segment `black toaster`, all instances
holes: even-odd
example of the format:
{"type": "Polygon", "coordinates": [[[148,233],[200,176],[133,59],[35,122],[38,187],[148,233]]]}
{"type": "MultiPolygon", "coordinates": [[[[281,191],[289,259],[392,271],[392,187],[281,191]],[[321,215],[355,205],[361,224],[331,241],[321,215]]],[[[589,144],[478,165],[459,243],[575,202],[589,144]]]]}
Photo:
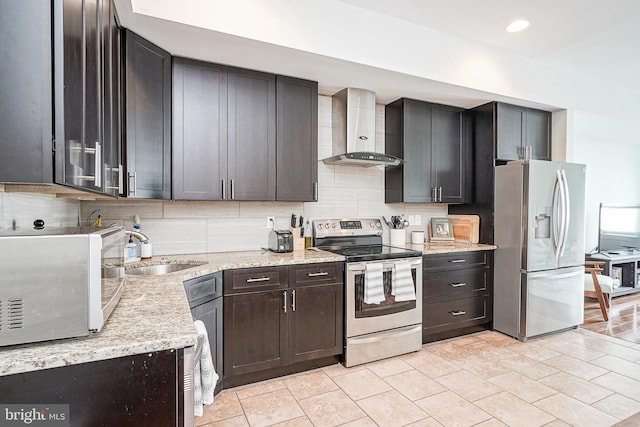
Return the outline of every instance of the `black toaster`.
{"type": "Polygon", "coordinates": [[[279,253],[289,252],[293,252],[293,233],[289,230],[272,230],[269,235],[268,248],[271,251],[279,253]]]}

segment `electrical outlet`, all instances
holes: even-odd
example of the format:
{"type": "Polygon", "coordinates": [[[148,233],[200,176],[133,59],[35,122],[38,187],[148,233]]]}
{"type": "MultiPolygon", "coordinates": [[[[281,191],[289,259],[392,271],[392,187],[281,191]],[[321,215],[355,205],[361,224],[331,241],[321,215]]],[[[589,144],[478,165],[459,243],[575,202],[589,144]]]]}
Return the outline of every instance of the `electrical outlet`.
{"type": "Polygon", "coordinates": [[[270,229],[275,229],[275,216],[267,216],[267,222],[266,227],[270,229]]]}
{"type": "Polygon", "coordinates": [[[415,220],[413,224],[417,226],[422,225],[422,216],[420,215],[415,215],[414,220],[415,220]]]}

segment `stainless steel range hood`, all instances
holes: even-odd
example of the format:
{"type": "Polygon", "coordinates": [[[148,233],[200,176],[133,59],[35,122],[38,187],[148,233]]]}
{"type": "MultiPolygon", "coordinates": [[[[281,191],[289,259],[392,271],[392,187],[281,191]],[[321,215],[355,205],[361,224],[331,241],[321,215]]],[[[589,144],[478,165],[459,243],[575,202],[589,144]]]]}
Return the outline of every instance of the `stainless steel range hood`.
{"type": "Polygon", "coordinates": [[[402,163],[402,158],[375,152],[375,93],[369,90],[354,88],[346,88],[332,96],[332,142],[333,156],[322,160],[326,164],[337,164],[354,165],[366,167],[379,166],[396,166],[402,163]]]}

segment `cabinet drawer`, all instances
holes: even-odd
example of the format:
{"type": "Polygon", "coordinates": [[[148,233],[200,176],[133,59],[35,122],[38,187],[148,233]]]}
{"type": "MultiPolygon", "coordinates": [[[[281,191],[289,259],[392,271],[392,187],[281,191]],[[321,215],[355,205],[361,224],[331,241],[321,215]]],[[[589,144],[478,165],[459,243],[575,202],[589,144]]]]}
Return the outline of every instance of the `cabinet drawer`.
{"type": "Polygon", "coordinates": [[[217,272],[215,273],[188,280],[184,282],[185,292],[191,308],[193,307],[214,298],[222,296],[222,272],[217,272]]]}
{"type": "Polygon", "coordinates": [[[426,271],[437,269],[452,269],[465,268],[473,266],[491,265],[492,251],[468,251],[434,255],[425,255],[423,258],[423,270],[426,271]]]}
{"type": "Polygon", "coordinates": [[[293,266],[289,266],[289,285],[292,286],[309,284],[332,283],[343,283],[343,263],[339,262],[334,263],[319,263],[293,266]]]}
{"type": "Polygon", "coordinates": [[[425,300],[439,297],[449,299],[455,299],[473,297],[487,293],[490,289],[490,268],[481,267],[479,268],[464,269],[439,272],[433,272],[425,273],[423,277],[424,288],[423,289],[423,296],[425,300]]]}
{"type": "Polygon", "coordinates": [[[224,295],[251,292],[269,290],[285,289],[288,287],[287,274],[287,266],[279,266],[277,267],[271,267],[244,269],[226,270],[224,273],[224,295]]]}
{"type": "Polygon", "coordinates": [[[492,317],[492,308],[490,296],[479,296],[481,297],[467,298],[423,305],[423,337],[429,334],[481,324],[491,321],[492,317]]]}

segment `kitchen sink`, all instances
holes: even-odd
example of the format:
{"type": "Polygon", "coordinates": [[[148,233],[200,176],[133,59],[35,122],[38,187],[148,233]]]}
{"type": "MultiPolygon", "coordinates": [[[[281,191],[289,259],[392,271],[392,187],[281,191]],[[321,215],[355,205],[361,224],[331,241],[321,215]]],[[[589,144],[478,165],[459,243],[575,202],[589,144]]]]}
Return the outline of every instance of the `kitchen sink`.
{"type": "Polygon", "coordinates": [[[143,266],[128,269],[124,270],[127,275],[132,275],[151,276],[162,275],[174,272],[183,270],[205,264],[203,263],[165,263],[163,264],[159,264],[143,266]]]}

